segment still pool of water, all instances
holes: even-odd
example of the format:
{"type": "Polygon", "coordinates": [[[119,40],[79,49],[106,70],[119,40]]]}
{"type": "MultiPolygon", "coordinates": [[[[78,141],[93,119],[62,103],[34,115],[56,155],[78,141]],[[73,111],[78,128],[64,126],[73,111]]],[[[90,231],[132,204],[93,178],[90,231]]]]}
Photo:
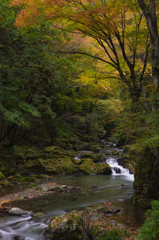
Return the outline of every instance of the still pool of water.
{"type": "Polygon", "coordinates": [[[87,175],[83,176],[71,176],[59,177],[54,181],[58,184],[65,184],[71,186],[80,187],[76,190],[72,190],[69,192],[65,192],[54,194],[50,194],[47,196],[40,197],[32,200],[22,201],[15,202],[11,203],[11,206],[17,206],[27,210],[32,211],[36,214],[38,212],[44,213],[45,217],[51,212],[61,210],[68,211],[89,205],[96,202],[102,202],[107,200],[111,201],[119,199],[126,199],[131,198],[133,191],[133,186],[132,181],[128,181],[127,178],[121,175],[114,176],[98,175],[87,175]],[[96,186],[99,188],[92,188],[92,186],[96,186]]]}

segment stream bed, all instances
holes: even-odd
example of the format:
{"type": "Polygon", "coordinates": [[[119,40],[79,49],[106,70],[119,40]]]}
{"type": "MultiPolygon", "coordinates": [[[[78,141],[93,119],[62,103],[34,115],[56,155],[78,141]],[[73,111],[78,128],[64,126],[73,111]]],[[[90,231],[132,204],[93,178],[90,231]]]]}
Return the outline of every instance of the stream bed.
{"type": "Polygon", "coordinates": [[[48,223],[50,217],[56,216],[73,210],[78,210],[84,208],[84,207],[97,202],[112,201],[114,205],[124,208],[124,211],[122,215],[118,217],[118,222],[132,226],[141,226],[144,220],[143,216],[145,212],[145,210],[135,206],[131,203],[131,199],[133,191],[133,185],[134,175],[129,173],[129,170],[119,166],[116,157],[111,156],[104,161],[110,164],[112,171],[112,175],[94,175],[68,176],[60,176],[52,181],[58,184],[63,184],[76,187],[76,189],[68,192],[63,192],[55,194],[51,194],[32,199],[23,200],[15,202],[11,202],[11,207],[18,207],[28,211],[33,211],[34,215],[33,218],[29,217],[16,216],[8,216],[1,214],[0,221],[0,239],[5,240],[44,240],[45,238],[43,234],[48,223]],[[118,174],[114,169],[121,169],[118,174]]]}

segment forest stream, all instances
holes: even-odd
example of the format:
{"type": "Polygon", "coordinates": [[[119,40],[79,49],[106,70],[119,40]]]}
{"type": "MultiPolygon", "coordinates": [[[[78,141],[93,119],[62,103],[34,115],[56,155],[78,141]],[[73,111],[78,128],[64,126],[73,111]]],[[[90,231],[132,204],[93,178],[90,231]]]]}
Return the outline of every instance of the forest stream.
{"type": "Polygon", "coordinates": [[[93,175],[67,176],[59,176],[53,181],[59,184],[64,184],[77,187],[75,190],[68,192],[64,192],[39,197],[35,199],[28,199],[15,202],[11,202],[11,207],[18,207],[28,211],[32,211],[34,213],[33,217],[27,216],[24,217],[20,216],[9,216],[1,213],[0,224],[0,239],[5,240],[43,240],[46,238],[43,234],[48,223],[50,217],[56,216],[73,210],[78,210],[97,202],[103,202],[107,200],[112,201],[114,205],[124,208],[124,212],[119,216],[115,216],[118,218],[118,222],[132,226],[140,227],[142,224],[144,219],[143,217],[145,210],[142,209],[136,206],[131,203],[131,198],[133,191],[133,185],[134,175],[129,173],[129,170],[118,165],[117,157],[111,156],[106,156],[105,162],[111,166],[112,170],[112,175],[93,175]]]}

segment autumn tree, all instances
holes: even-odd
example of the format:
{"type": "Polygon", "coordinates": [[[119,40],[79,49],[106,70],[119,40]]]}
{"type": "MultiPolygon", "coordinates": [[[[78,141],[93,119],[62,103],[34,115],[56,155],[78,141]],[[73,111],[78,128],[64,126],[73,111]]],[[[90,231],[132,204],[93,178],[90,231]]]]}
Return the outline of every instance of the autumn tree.
{"type": "Polygon", "coordinates": [[[35,2],[22,0],[14,0],[10,6],[18,6],[23,4],[24,8],[18,16],[16,22],[16,26],[23,27],[28,27],[41,20],[53,20],[60,23],[62,27],[66,26],[66,31],[75,31],[84,35],[92,38],[96,41],[95,45],[101,50],[95,55],[91,54],[87,51],[83,52],[71,51],[71,53],[78,53],[87,55],[95,58],[107,64],[106,71],[109,69],[111,73],[111,78],[120,78],[126,85],[129,90],[131,98],[134,103],[137,102],[142,93],[144,75],[146,72],[146,68],[148,61],[148,52],[150,44],[149,41],[149,34],[146,27],[145,19],[143,18],[143,14],[136,0],[132,1],[104,1],[100,0],[88,1],[83,0],[75,1],[45,1],[44,4],[41,0],[35,2]]]}

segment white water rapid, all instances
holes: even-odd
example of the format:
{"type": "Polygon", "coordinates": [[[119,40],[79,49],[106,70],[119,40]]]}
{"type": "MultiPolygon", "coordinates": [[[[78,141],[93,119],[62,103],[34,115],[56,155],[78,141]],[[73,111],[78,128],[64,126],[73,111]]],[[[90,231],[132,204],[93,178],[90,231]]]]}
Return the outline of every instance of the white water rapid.
{"type": "Polygon", "coordinates": [[[106,162],[107,163],[109,164],[112,170],[112,176],[120,176],[118,175],[122,176],[121,175],[129,181],[134,181],[134,174],[130,174],[130,171],[127,169],[118,164],[117,159],[113,157],[111,157],[107,159],[106,162]]]}
{"type": "Polygon", "coordinates": [[[31,220],[31,217],[13,216],[5,216],[0,218],[0,239],[3,240],[43,240],[45,239],[43,233],[47,225],[41,222],[37,223],[31,220]]]}

